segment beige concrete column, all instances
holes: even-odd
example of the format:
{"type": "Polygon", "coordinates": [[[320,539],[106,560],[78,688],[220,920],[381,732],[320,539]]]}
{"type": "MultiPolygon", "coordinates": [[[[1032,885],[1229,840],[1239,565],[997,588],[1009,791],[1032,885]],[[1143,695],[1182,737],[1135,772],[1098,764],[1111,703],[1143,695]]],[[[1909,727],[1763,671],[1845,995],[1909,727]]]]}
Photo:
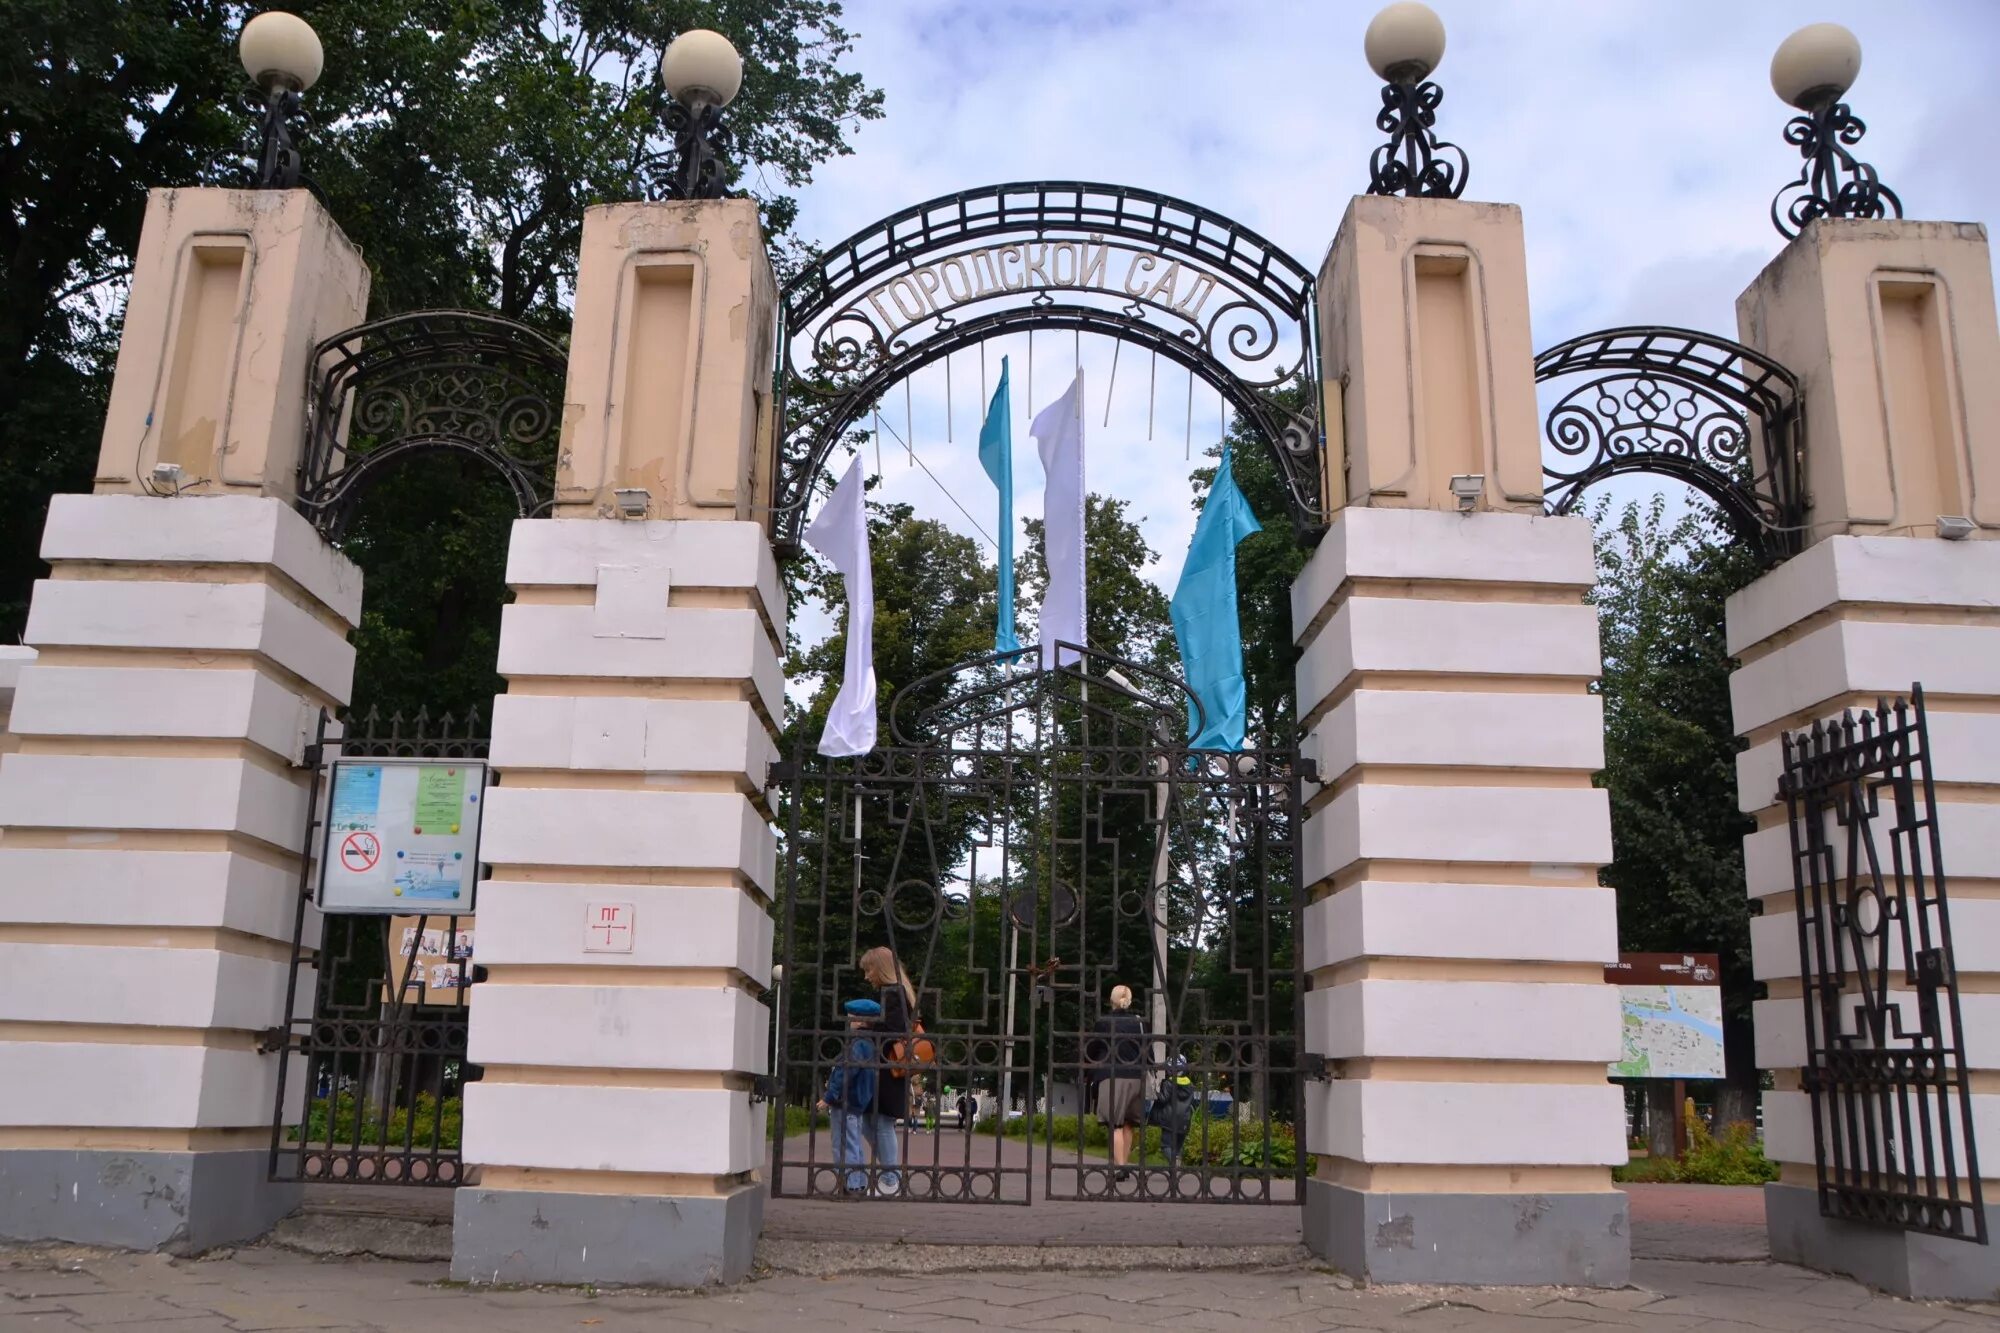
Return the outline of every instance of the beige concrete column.
{"type": "MultiPolygon", "coordinates": [[[[1767,1191],[1767,1221],[1775,1258],[1841,1272],[1910,1297],[1988,1298],[2000,1283],[2000,1257],[1990,1248],[1822,1218],[1819,1211],[1811,1106],[1798,1074],[1807,1057],[1790,835],[1778,793],[1782,734],[1924,684],[1967,1057],[1973,1085],[1973,1127],[1987,1174],[2000,1174],[2000,542],[2000,477],[2000,338],[1985,231],[1974,224],[1819,220],[1788,246],[1738,301],[1742,337],[1797,373],[1805,391],[1810,547],[1730,600],[1727,610],[1735,726],[1747,743],[1738,763],[1741,808],[1758,822],[1745,844],[1755,974],[1769,994],[1755,1006],[1758,1060],[1777,1084],[1764,1098],[1765,1147],[1783,1174],[1767,1191]],[[1939,540],[1940,515],[1970,520],[1969,540],[1939,540]]],[[[2000,1198],[2000,1179],[1986,1180],[1985,1197],[2000,1198]]]]}
{"type": "Polygon", "coordinates": [[[297,1191],[265,1183],[279,1057],[260,1053],[257,1034],[282,1022],[305,830],[308,774],[296,766],[319,711],[346,701],[354,659],[346,636],[359,618],[361,577],[286,504],[298,458],[304,389],[314,342],[361,319],[367,269],[308,193],[175,190],[152,195],[138,252],[94,494],[55,497],[41,547],[52,573],[35,587],[26,637],[39,656],[19,673],[10,724],[14,749],[0,765],[0,1238],[194,1249],[255,1236],[295,1204],[297,1191]],[[177,464],[180,476],[153,481],[155,463],[177,464]]]}
{"type": "Polygon", "coordinates": [[[598,207],[586,216],[571,349],[556,519],[515,525],[498,664],[509,688],[496,702],[492,754],[502,784],[490,795],[483,855],[493,868],[477,906],[485,981],[473,992],[469,1053],[486,1074],[466,1090],[464,1158],[482,1169],[481,1184],[458,1191],[452,1271],[466,1281],[703,1284],[745,1276],[760,1224],[765,1115],[750,1093],[769,1053],[768,1011],[757,998],[770,979],[775,847],[762,794],[783,703],[784,600],[759,505],[770,489],[769,395],[776,292],[749,200],[598,207]],[[622,490],[641,490],[649,518],[620,518],[622,490]]]}
{"type": "Polygon", "coordinates": [[[1588,521],[1544,517],[1520,212],[1508,206],[1362,197],[1351,204],[1320,278],[1326,376],[1344,382],[1346,507],[1292,589],[1301,720],[1324,784],[1310,796],[1304,834],[1306,1049],[1327,1059],[1327,1079],[1308,1085],[1307,1145],[1320,1161],[1304,1206],[1308,1245],[1346,1271],[1380,1282],[1620,1284],[1630,1268],[1624,1196],[1611,1187],[1608,1167],[1625,1159],[1621,1094],[1606,1078],[1620,1047],[1619,999],[1601,971],[1616,955],[1615,902],[1596,874],[1611,853],[1608,802],[1591,781],[1603,758],[1601,705],[1588,688],[1601,669],[1596,614],[1582,599],[1596,576],[1588,521]]]}

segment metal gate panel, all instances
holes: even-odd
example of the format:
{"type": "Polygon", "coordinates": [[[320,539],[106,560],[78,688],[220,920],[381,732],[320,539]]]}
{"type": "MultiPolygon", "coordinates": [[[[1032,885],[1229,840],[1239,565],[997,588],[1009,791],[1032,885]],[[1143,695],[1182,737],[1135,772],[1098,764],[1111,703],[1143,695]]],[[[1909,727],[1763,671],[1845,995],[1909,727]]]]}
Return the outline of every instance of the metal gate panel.
{"type": "Polygon", "coordinates": [[[264,1034],[261,1050],[281,1052],[269,1160],[270,1179],[316,1183],[452,1187],[465,1182],[459,1151],[461,1091],[479,1072],[466,1061],[469,988],[478,974],[470,957],[472,918],[411,912],[415,925],[398,930],[390,917],[318,913],[312,902],[311,867],[319,845],[327,773],[335,759],[384,758],[485,759],[489,743],[476,709],[461,723],[450,717],[364,715],[331,740],[325,719],[305,761],[313,770],[286,1006],[291,1021],[264,1034]],[[310,966],[311,1009],[300,1014],[298,985],[310,966]]]}
{"type": "Polygon", "coordinates": [[[1922,689],[1911,696],[1785,736],[1782,787],[1790,818],[1807,1055],[1801,1083],[1811,1102],[1820,1206],[1822,1215],[1985,1244],[1989,1240],[1982,1200],[1922,689]]]}

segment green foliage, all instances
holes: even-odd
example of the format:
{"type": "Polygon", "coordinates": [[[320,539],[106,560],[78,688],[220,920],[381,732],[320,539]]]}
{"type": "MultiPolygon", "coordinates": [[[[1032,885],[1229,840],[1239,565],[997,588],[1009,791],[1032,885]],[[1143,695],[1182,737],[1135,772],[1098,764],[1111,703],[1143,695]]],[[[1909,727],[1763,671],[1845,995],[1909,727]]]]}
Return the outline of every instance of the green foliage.
{"type": "Polygon", "coordinates": [[[807,1134],[816,1126],[825,1130],[830,1124],[830,1117],[825,1113],[816,1113],[805,1106],[786,1104],[782,1118],[774,1116],[768,1117],[767,1132],[770,1137],[777,1138],[781,1129],[784,1137],[788,1138],[807,1134]]]}
{"type": "MultiPolygon", "coordinates": [[[[658,55],[677,32],[703,26],[727,33],[745,55],[745,84],[729,112],[735,186],[759,201],[781,265],[796,262],[794,191],[881,107],[881,96],[844,68],[852,43],[835,0],[288,0],[319,31],[327,61],[297,134],[306,169],[371,267],[371,315],[447,306],[492,308],[560,336],[565,331],[582,219],[588,205],[654,194],[668,167],[658,55]]],[[[242,21],[263,6],[239,0],[0,0],[10,58],[0,63],[0,642],[21,632],[49,494],[89,488],[102,435],[137,449],[146,423],[103,421],[126,275],[151,187],[244,182],[256,134],[256,110],[234,46],[242,21]]],[[[491,474],[398,468],[365,503],[351,545],[369,579],[355,702],[392,709],[490,707],[500,564],[512,511],[491,474]]]]}
{"type": "Polygon", "coordinates": [[[457,1095],[440,1100],[432,1093],[419,1093],[414,1107],[398,1106],[389,1111],[385,1129],[382,1107],[359,1102],[352,1092],[344,1091],[331,1098],[313,1098],[309,1104],[306,1137],[307,1143],[362,1144],[395,1146],[407,1143],[419,1148],[433,1147],[433,1134],[437,1135],[436,1147],[458,1149],[462,1130],[462,1101],[457,1095]]]}
{"type": "Polygon", "coordinates": [[[1776,1181],[1780,1168],[1767,1158],[1751,1124],[1744,1122],[1729,1123],[1719,1136],[1711,1133],[1689,1100],[1683,1112],[1688,1142],[1687,1152],[1678,1160],[1669,1157],[1632,1159],[1612,1173],[1618,1183],[1689,1183],[1746,1186],[1776,1181]]]}
{"type": "Polygon", "coordinates": [[[1595,508],[1599,581],[1591,599],[1598,608],[1605,662],[1600,688],[1605,707],[1606,766],[1600,779],[1611,803],[1614,858],[1600,878],[1617,890],[1620,946],[1628,951],[1713,952],[1720,956],[1725,1006],[1725,1038],[1732,1084],[1754,1090],[1755,1071],[1748,1024],[1752,989],[1741,838],[1753,825],[1738,809],[1734,761],[1737,749],[1728,691],[1730,659],[1724,633],[1724,601],[1760,572],[1754,552],[1724,534],[1710,514],[1697,512],[1669,525],[1663,497],[1645,507],[1630,503],[1614,515],[1607,500],[1595,508]]]}

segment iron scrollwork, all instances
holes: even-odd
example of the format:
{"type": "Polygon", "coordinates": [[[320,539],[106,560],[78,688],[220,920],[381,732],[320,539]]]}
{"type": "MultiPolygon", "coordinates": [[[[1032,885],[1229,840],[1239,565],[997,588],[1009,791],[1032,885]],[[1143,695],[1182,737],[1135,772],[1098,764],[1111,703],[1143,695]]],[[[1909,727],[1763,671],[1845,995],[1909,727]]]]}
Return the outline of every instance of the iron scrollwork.
{"type": "Polygon", "coordinates": [[[669,97],[662,119],[665,128],[675,137],[675,159],[673,171],[661,189],[661,198],[672,200],[704,200],[724,198],[727,161],[732,136],[722,120],[722,109],[712,104],[693,108],[669,97]]]}
{"type": "Polygon", "coordinates": [[[1545,414],[1544,433],[1557,461],[1544,464],[1546,505],[1555,515],[1573,512],[1586,488],[1604,478],[1624,472],[1648,472],[1677,478],[1714,500],[1734,534],[1775,561],[1798,551],[1804,527],[1802,402],[1796,378],[1786,369],[1750,347],[1695,331],[1654,325],[1608,329],[1570,340],[1540,354],[1535,362],[1537,382],[1584,380],[1566,389],[1545,414]]]}
{"type": "Polygon", "coordinates": [[[308,403],[307,444],[300,467],[298,509],[332,540],[339,540],[361,494],[393,461],[419,452],[445,450],[470,454],[496,467],[513,491],[520,516],[539,515],[551,504],[566,361],[564,349],[530,328],[494,315],[465,311],[427,311],[387,318],[353,328],[321,343],[315,351],[316,380],[308,403]]]}
{"type": "Polygon", "coordinates": [[[1771,204],[1771,218],[1778,231],[1788,239],[1796,237],[1809,222],[1821,217],[1870,219],[1903,215],[1899,196],[1882,183],[1875,168],[1848,150],[1865,135],[1866,127],[1845,102],[1834,99],[1806,114],[1795,117],[1785,127],[1785,141],[1798,149],[1805,163],[1798,178],[1779,191],[1771,204]]]}
{"type": "Polygon", "coordinates": [[[1098,333],[1168,357],[1214,388],[1264,438],[1285,480],[1296,527],[1309,538],[1325,525],[1311,273],[1272,243],[1222,216],[1173,198],[1127,187],[1071,182],[1005,184],[949,195],[901,211],[831,247],[784,287],[778,377],[782,426],[778,447],[774,536],[781,549],[795,549],[814,487],[835,444],[899,381],[917,370],[1004,332],[1033,329],[1098,333]]]}
{"type": "Polygon", "coordinates": [[[1383,108],[1376,117],[1376,128],[1390,137],[1371,153],[1369,194],[1458,199],[1464,190],[1469,176],[1469,162],[1461,147],[1438,138],[1435,132],[1436,111],[1444,95],[1436,81],[1386,81],[1382,91],[1383,108]]]}
{"type": "Polygon", "coordinates": [[[1919,685],[1911,696],[1782,737],[1784,768],[1780,789],[1789,815],[1806,1044],[1801,1086],[1811,1102],[1820,1212],[1829,1217],[1985,1244],[1989,1240],[1976,1143],[1923,694],[1919,685]]]}
{"type": "Polygon", "coordinates": [[[302,109],[302,99],[297,91],[280,84],[271,88],[266,99],[261,120],[259,164],[254,184],[256,189],[287,190],[299,187],[303,180],[300,156],[291,136],[289,122],[302,109]]]}

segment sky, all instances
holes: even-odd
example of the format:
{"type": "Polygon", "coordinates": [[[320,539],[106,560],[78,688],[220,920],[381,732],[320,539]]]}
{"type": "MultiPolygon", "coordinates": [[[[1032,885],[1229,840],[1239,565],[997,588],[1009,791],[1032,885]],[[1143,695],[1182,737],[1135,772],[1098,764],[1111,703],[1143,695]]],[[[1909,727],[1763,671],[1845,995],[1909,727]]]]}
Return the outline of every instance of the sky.
{"type": "MultiPolygon", "coordinates": [[[[2000,219],[1989,127],[2000,119],[2000,3],[1995,0],[1433,0],[1448,32],[1437,130],[1470,156],[1468,199],[1517,203],[1524,213],[1535,347],[1623,323],[1675,324],[1735,336],[1734,299],[1784,244],[1767,216],[1771,197],[1801,166],[1781,132],[1792,112],[1770,91],[1768,63],[1780,40],[1806,22],[1840,21],[1860,37],[1865,60],[1847,100],[1869,129],[1857,151],[1901,197],[1908,217],[1989,223],[2000,219]]],[[[858,37],[848,64],[886,94],[886,115],[852,135],[853,154],[825,166],[801,195],[800,236],[828,245],[905,206],[967,187],[1029,179],[1079,179],[1143,187],[1203,205],[1265,235],[1316,273],[1350,197],[1365,187],[1381,85],[1362,57],[1362,35],[1378,3],[1173,0],[847,0],[845,23],[858,37]]],[[[1158,556],[1148,574],[1170,590],[1195,522],[1188,474],[1222,429],[1219,398],[1175,367],[1126,349],[1112,383],[1110,345],[1084,341],[1090,489],[1126,498],[1158,556]]],[[[992,534],[995,496],[977,462],[980,356],[967,351],[914,377],[883,404],[879,498],[902,501],[968,535],[992,534]]],[[[990,345],[984,370],[989,390],[1002,352],[1013,358],[1016,520],[1039,515],[1041,480],[1026,422],[1067,384],[1078,348],[1067,333],[1036,337],[1034,399],[1024,391],[1025,338],[990,345]]],[[[825,615],[795,607],[807,638],[825,633],[825,615]]],[[[1619,482],[1621,499],[1648,491],[1643,477],[1619,482]]]]}

